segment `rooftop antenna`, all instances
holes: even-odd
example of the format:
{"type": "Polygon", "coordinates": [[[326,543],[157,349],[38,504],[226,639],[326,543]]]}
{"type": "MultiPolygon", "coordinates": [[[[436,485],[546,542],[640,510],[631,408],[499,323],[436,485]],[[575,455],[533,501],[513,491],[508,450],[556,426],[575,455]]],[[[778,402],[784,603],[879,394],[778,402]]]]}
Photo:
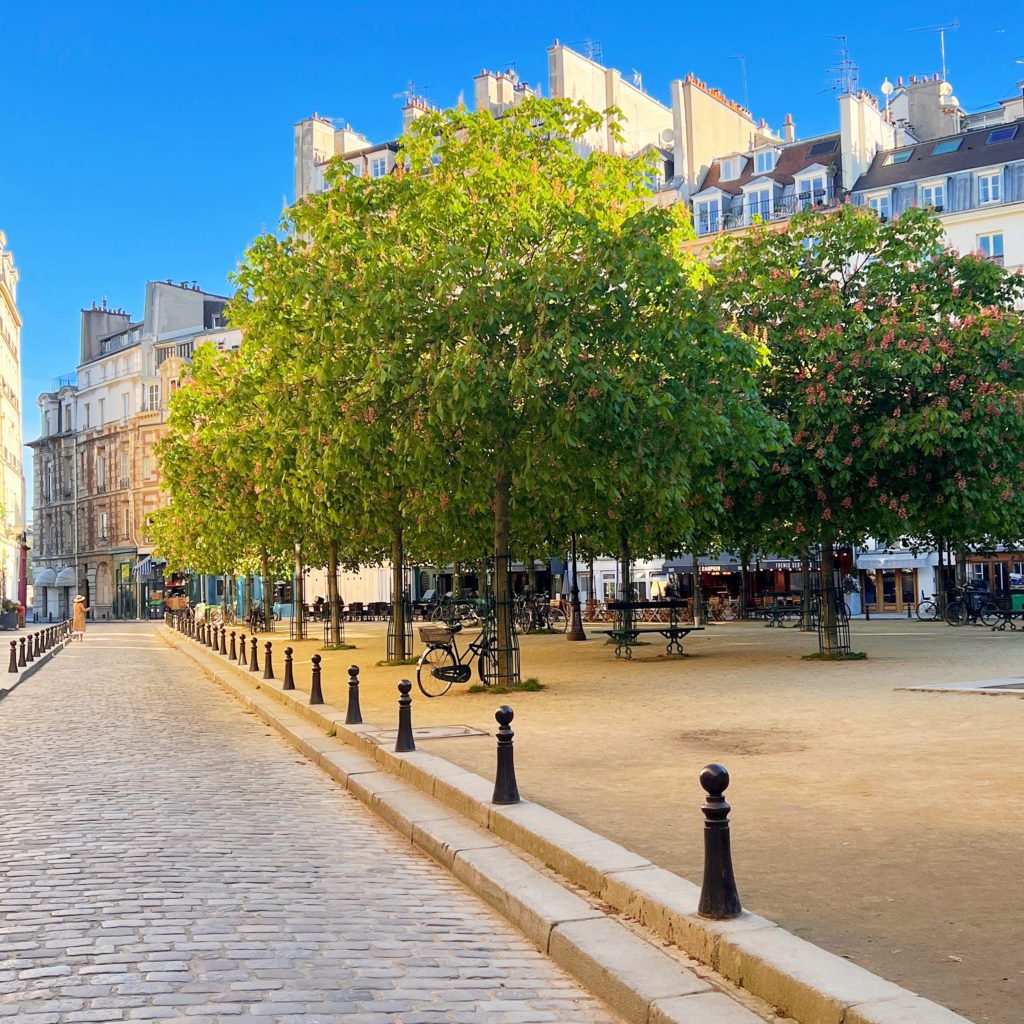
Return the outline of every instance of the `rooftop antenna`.
{"type": "Polygon", "coordinates": [[[642,74],[639,70],[634,68],[632,71],[632,84],[638,89],[642,91],[643,89],[643,83],[642,74]]]}
{"type": "Polygon", "coordinates": [[[742,77],[744,101],[744,108],[748,111],[750,110],[747,75],[747,67],[745,55],[735,55],[728,58],[728,59],[740,62],[742,77]]]}
{"type": "Polygon", "coordinates": [[[907,30],[912,33],[931,32],[938,32],[940,39],[941,65],[941,78],[943,82],[947,81],[946,55],[945,44],[945,36],[946,32],[958,31],[959,25],[958,19],[948,24],[924,27],[907,30]]]}
{"type": "Polygon", "coordinates": [[[601,41],[590,39],[584,39],[581,44],[583,48],[585,56],[592,61],[596,63],[603,64],[603,51],[601,41]]]}
{"type": "Polygon", "coordinates": [[[838,92],[842,95],[852,95],[856,93],[859,83],[859,66],[850,58],[846,35],[836,35],[831,37],[839,42],[839,59],[837,63],[828,69],[828,73],[833,76],[832,85],[820,92],[833,91],[838,92]]]}
{"type": "Polygon", "coordinates": [[[418,86],[413,79],[407,81],[405,89],[398,93],[392,96],[396,99],[403,98],[408,103],[417,98],[426,98],[429,86],[418,86]]]}

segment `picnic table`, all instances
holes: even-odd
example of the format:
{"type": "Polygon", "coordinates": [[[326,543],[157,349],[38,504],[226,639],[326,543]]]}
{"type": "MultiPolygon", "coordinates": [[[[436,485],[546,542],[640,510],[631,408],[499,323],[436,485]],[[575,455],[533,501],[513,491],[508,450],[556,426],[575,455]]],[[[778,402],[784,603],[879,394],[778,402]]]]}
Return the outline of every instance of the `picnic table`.
{"type": "Polygon", "coordinates": [[[692,631],[702,631],[704,627],[682,622],[682,613],[690,608],[689,601],[674,600],[670,601],[609,601],[606,606],[616,615],[612,629],[596,631],[609,636],[615,643],[615,657],[631,658],[631,648],[638,643],[642,634],[657,634],[667,639],[666,654],[685,655],[682,641],[692,631]],[[652,609],[668,612],[668,621],[638,624],[636,613],[644,613],[652,609]]]}

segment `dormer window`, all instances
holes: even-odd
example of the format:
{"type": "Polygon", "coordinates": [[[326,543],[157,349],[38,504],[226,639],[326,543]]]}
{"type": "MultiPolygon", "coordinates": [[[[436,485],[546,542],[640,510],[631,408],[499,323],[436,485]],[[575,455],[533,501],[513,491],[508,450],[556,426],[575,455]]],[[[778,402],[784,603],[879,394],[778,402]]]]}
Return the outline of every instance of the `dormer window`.
{"type": "Polygon", "coordinates": [[[770,149],[760,151],[755,154],[755,169],[757,174],[765,174],[771,172],[775,167],[777,160],[777,154],[775,150],[770,149]]]}
{"type": "Polygon", "coordinates": [[[740,157],[731,157],[719,160],[720,172],[720,180],[725,181],[730,181],[739,177],[741,172],[742,160],[740,157]]]}

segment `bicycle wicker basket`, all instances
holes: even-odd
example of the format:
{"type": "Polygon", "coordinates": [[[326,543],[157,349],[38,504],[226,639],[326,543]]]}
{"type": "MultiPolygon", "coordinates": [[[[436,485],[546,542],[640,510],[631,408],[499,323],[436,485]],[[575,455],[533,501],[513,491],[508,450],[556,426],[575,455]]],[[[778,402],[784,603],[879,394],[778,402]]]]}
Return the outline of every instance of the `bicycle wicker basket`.
{"type": "Polygon", "coordinates": [[[454,634],[451,629],[441,626],[431,626],[427,627],[420,627],[419,632],[421,641],[430,644],[446,644],[450,643],[454,634]]]}

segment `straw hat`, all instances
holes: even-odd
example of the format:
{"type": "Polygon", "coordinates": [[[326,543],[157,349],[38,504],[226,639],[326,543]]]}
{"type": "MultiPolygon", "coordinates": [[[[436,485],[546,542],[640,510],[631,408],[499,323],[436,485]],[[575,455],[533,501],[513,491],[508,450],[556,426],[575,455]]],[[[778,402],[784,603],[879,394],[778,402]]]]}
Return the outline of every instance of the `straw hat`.
{"type": "Polygon", "coordinates": [[[86,599],[83,595],[79,594],[74,599],[74,603],[80,602],[84,603],[86,599]]]}

